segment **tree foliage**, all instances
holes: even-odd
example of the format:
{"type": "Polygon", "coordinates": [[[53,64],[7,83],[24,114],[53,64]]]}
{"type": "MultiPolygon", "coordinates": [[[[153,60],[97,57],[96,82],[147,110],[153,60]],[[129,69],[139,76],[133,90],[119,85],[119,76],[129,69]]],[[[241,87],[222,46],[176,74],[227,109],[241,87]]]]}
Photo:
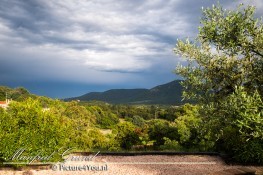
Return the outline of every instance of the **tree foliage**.
{"type": "Polygon", "coordinates": [[[179,66],[175,71],[186,79],[183,83],[185,90],[184,96],[188,98],[196,98],[205,102],[210,101],[217,101],[234,92],[235,86],[243,86],[247,89],[245,90],[253,93],[257,89],[262,96],[263,90],[263,35],[263,28],[262,19],[254,19],[254,12],[255,8],[251,6],[242,9],[240,5],[236,11],[223,10],[221,6],[214,6],[203,11],[203,17],[201,21],[202,26],[199,29],[199,34],[196,41],[192,42],[188,40],[184,41],[179,40],[174,51],[178,54],[186,57],[189,62],[188,66],[179,66]]]}
{"type": "Polygon", "coordinates": [[[128,122],[124,122],[122,123],[118,123],[120,124],[116,125],[115,130],[116,135],[114,139],[119,143],[121,148],[128,149],[128,150],[131,149],[132,145],[133,145],[139,142],[139,138],[137,134],[135,132],[135,128],[136,128],[132,123],[128,122]]]}
{"type": "MultiPolygon", "coordinates": [[[[16,102],[11,103],[11,104],[7,111],[1,111],[0,130],[0,157],[8,160],[16,151],[22,148],[26,149],[26,151],[30,156],[36,155],[41,152],[41,154],[50,155],[55,151],[57,151],[61,148],[66,148],[72,146],[70,141],[74,132],[73,128],[71,126],[71,122],[68,118],[64,117],[59,118],[51,111],[43,111],[39,101],[29,98],[22,103],[16,102]]],[[[60,160],[62,157],[57,154],[48,161],[52,161],[60,160]]]]}
{"type": "Polygon", "coordinates": [[[201,21],[202,26],[199,29],[199,34],[195,41],[185,40],[186,41],[179,40],[174,51],[178,54],[187,58],[188,66],[178,66],[175,72],[185,78],[183,85],[185,89],[183,96],[187,98],[197,99],[201,106],[199,112],[203,119],[205,127],[204,131],[209,130],[213,132],[218,143],[224,140],[223,146],[226,151],[234,153],[234,157],[243,162],[254,162],[263,163],[262,151],[263,137],[263,125],[262,106],[263,84],[263,26],[262,19],[256,19],[254,16],[255,8],[251,6],[245,7],[241,4],[235,11],[225,10],[219,5],[203,10],[203,17],[201,21]],[[253,153],[248,145],[257,148],[253,153]],[[235,141],[230,141],[233,136],[235,141]]]}
{"type": "Polygon", "coordinates": [[[172,140],[178,140],[179,137],[178,132],[176,127],[167,121],[165,120],[159,119],[155,119],[150,121],[149,120],[148,126],[149,124],[149,138],[152,140],[154,140],[154,145],[156,148],[165,143],[165,139],[163,138],[168,138],[172,140]]]}

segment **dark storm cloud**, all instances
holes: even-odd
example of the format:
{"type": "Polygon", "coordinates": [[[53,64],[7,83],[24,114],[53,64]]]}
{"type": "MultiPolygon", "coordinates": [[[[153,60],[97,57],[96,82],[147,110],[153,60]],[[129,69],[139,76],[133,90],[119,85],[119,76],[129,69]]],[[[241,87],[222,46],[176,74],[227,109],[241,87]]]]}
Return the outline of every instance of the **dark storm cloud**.
{"type": "MultiPolygon", "coordinates": [[[[18,84],[18,82],[33,82],[40,79],[44,82],[55,81],[78,83],[82,84],[115,85],[148,87],[169,81],[177,77],[171,73],[181,58],[175,56],[172,51],[177,38],[195,37],[198,31],[198,27],[201,16],[201,7],[207,7],[217,3],[217,0],[165,0],[98,0],[65,0],[61,1],[53,0],[0,0],[0,84],[18,84]]],[[[262,13],[263,5],[262,1],[232,1],[225,0],[220,2],[224,8],[234,8],[241,2],[246,2],[256,5],[258,17],[262,13]]]]}

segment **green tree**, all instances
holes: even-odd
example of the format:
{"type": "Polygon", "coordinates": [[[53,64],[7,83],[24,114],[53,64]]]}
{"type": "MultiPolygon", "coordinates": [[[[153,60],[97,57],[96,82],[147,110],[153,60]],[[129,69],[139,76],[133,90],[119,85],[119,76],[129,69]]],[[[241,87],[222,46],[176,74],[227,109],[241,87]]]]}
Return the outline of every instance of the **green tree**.
{"type": "Polygon", "coordinates": [[[62,113],[66,116],[73,120],[76,126],[75,126],[77,130],[84,130],[93,125],[95,121],[95,116],[92,115],[84,106],[80,106],[76,101],[73,101],[68,103],[64,112],[62,113]]]}
{"type": "Polygon", "coordinates": [[[119,122],[119,118],[113,113],[109,110],[102,109],[101,107],[97,106],[90,106],[86,107],[89,111],[95,115],[96,122],[98,125],[96,126],[107,129],[112,127],[118,123],[119,122]]]}
{"type": "MultiPolygon", "coordinates": [[[[25,148],[28,156],[38,155],[38,153],[45,154],[45,156],[51,155],[54,151],[58,151],[61,147],[62,148],[72,147],[71,140],[73,137],[74,131],[72,126],[72,122],[66,117],[59,117],[52,112],[52,110],[48,111],[44,111],[39,101],[29,98],[23,102],[12,102],[9,108],[5,111],[0,111],[1,115],[0,126],[0,158],[10,158],[17,150],[21,148],[25,148]]],[[[61,160],[61,156],[57,154],[47,161],[56,161],[61,160]]]]}
{"type": "Polygon", "coordinates": [[[152,140],[154,140],[154,144],[155,148],[157,148],[165,143],[164,137],[168,138],[172,140],[178,140],[179,136],[177,130],[177,128],[167,121],[162,119],[154,119],[150,121],[149,120],[148,126],[149,124],[149,138],[152,140]]]}
{"type": "Polygon", "coordinates": [[[259,94],[257,92],[252,95],[250,95],[245,91],[243,87],[241,87],[234,90],[236,91],[224,100],[220,106],[220,110],[213,116],[220,119],[224,116],[226,122],[217,122],[221,125],[219,129],[222,128],[222,136],[220,139],[221,143],[217,146],[227,148],[226,151],[231,154],[238,160],[244,162],[257,162],[263,164],[263,104],[259,94]]]}
{"type": "Polygon", "coordinates": [[[142,127],[146,124],[145,120],[141,117],[137,115],[136,115],[131,118],[130,119],[131,122],[138,127],[142,127]]]}
{"type": "Polygon", "coordinates": [[[243,162],[254,162],[263,163],[262,151],[263,137],[257,133],[263,132],[262,128],[263,124],[262,106],[263,84],[263,26],[262,19],[256,19],[254,16],[255,8],[252,6],[245,7],[241,4],[235,11],[225,10],[219,5],[203,10],[203,16],[201,22],[202,26],[199,29],[199,34],[195,41],[192,42],[187,39],[186,41],[179,40],[174,51],[178,54],[187,58],[188,66],[178,66],[175,72],[185,78],[183,82],[184,89],[183,96],[187,99],[189,98],[198,100],[201,106],[199,112],[203,118],[203,122],[206,127],[202,130],[212,130],[215,136],[215,140],[223,140],[226,142],[230,141],[229,133],[232,133],[236,140],[230,147],[224,145],[225,149],[230,152],[234,152],[234,157],[243,162]],[[252,155],[245,154],[248,145],[253,145],[253,148],[257,148],[256,152],[250,152],[252,155]],[[243,97],[250,99],[245,101],[243,97]],[[252,102],[257,100],[257,104],[252,102]],[[239,147],[239,151],[235,149],[239,147]]]}
{"type": "Polygon", "coordinates": [[[95,128],[90,130],[89,129],[88,134],[89,138],[88,139],[92,141],[92,148],[95,149],[104,149],[106,148],[108,139],[101,133],[99,129],[95,128]]]}
{"type": "Polygon", "coordinates": [[[139,136],[136,134],[135,129],[136,128],[132,123],[128,122],[122,122],[124,123],[119,123],[116,127],[114,131],[116,134],[115,139],[119,144],[121,148],[127,149],[131,149],[131,147],[135,144],[139,142],[139,136]]]}
{"type": "Polygon", "coordinates": [[[234,92],[235,86],[244,86],[246,90],[252,93],[256,90],[258,90],[262,97],[263,89],[263,37],[263,27],[262,20],[254,18],[254,12],[255,8],[251,6],[243,9],[241,5],[236,11],[223,10],[221,6],[213,6],[213,8],[209,8],[203,11],[203,17],[201,21],[202,26],[199,29],[199,34],[196,41],[192,42],[188,40],[184,41],[179,40],[174,51],[178,54],[187,58],[189,64],[186,66],[178,66],[176,72],[186,79],[182,83],[185,88],[184,97],[189,98],[196,98],[205,102],[210,101],[217,101],[234,92]]]}

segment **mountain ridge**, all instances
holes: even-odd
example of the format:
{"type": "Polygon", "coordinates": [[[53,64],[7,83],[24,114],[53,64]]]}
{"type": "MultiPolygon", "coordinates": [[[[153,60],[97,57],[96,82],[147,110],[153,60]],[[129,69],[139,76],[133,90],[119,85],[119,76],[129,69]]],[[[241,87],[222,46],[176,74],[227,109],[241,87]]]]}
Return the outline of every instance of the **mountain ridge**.
{"type": "Polygon", "coordinates": [[[152,104],[175,105],[180,105],[185,103],[186,102],[182,102],[182,91],[183,89],[180,83],[183,80],[175,80],[168,83],[156,86],[150,89],[139,88],[131,89],[112,89],[102,92],[90,92],[83,95],[77,97],[69,98],[65,99],[65,101],[77,100],[86,101],[102,101],[113,104],[152,104]]]}

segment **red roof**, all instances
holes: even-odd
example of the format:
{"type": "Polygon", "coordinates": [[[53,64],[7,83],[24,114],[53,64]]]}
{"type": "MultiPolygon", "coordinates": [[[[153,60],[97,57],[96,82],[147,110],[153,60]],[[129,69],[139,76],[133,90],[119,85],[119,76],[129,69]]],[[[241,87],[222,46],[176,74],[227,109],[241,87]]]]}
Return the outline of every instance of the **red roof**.
{"type": "Polygon", "coordinates": [[[6,104],[6,101],[0,101],[0,104],[6,104]]]}

